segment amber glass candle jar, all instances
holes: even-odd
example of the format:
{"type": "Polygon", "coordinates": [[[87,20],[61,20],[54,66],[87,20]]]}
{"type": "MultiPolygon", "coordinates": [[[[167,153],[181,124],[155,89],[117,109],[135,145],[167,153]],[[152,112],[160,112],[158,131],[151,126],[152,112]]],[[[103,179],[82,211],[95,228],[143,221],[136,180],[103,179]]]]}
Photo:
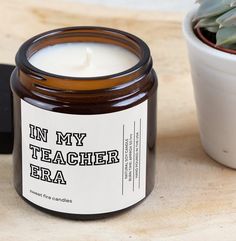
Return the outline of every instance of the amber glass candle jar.
{"type": "Polygon", "coordinates": [[[16,67],[11,78],[11,86],[14,98],[14,149],[13,153],[14,165],[14,182],[17,193],[26,201],[35,207],[48,213],[71,219],[91,219],[105,217],[128,209],[141,201],[150,194],[154,186],[155,173],[156,111],[157,81],[156,75],[153,69],[149,48],[142,40],[128,33],[113,29],[97,27],[73,27],[69,28],[58,29],[35,36],[23,44],[16,55],[16,67]],[[105,76],[95,77],[70,77],[49,73],[39,69],[30,64],[29,59],[39,50],[51,45],[76,42],[93,42],[117,45],[130,51],[140,59],[136,65],[122,72],[105,76]]]}

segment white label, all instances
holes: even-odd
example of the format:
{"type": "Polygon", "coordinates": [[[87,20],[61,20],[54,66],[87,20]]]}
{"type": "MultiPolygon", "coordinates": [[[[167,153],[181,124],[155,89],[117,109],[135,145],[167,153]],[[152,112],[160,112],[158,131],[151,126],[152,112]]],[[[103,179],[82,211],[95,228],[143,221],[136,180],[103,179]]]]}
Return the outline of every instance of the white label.
{"type": "Polygon", "coordinates": [[[146,185],[146,164],[147,132],[147,101],[126,110],[106,114],[88,115],[83,115],[67,114],[49,111],[33,106],[22,100],[21,101],[22,127],[22,170],[23,196],[33,203],[44,208],[60,212],[75,214],[94,214],[105,213],[120,210],[130,206],[140,201],[145,197],[146,185]]]}

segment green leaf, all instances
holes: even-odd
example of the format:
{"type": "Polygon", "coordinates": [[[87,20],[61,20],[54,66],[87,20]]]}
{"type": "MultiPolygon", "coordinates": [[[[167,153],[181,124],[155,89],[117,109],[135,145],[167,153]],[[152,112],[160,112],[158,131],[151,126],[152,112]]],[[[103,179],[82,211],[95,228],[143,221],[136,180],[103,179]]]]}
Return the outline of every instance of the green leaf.
{"type": "Polygon", "coordinates": [[[236,26],[236,8],[233,8],[233,9],[227,12],[221,16],[216,19],[216,21],[219,25],[224,27],[231,26],[236,26]]]}
{"type": "Polygon", "coordinates": [[[206,27],[206,31],[207,29],[208,31],[213,33],[217,33],[217,32],[219,29],[219,27],[206,27]]]}
{"type": "Polygon", "coordinates": [[[195,26],[195,28],[199,28],[198,27],[202,28],[211,27],[219,27],[219,25],[216,21],[216,19],[219,17],[214,17],[210,18],[204,18],[199,20],[195,26]]]}
{"type": "Polygon", "coordinates": [[[199,20],[199,19],[211,17],[218,16],[223,13],[233,8],[231,4],[235,1],[229,0],[201,0],[200,2],[200,6],[198,9],[195,20],[199,20]]]}
{"type": "Polygon", "coordinates": [[[217,33],[216,36],[217,41],[216,45],[219,46],[227,46],[227,47],[233,44],[236,44],[236,27],[222,27],[224,28],[220,28],[217,33]]]}

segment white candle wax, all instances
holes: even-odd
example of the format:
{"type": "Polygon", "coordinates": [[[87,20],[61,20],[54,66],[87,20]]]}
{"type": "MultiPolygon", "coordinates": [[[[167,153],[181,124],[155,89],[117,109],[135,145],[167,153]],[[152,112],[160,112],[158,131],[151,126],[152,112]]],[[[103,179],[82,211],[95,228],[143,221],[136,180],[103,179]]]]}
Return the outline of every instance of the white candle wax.
{"type": "Polygon", "coordinates": [[[91,42],[78,42],[74,43],[64,43],[46,47],[40,50],[30,57],[29,62],[37,68],[47,72],[59,75],[75,77],[95,77],[109,75],[118,73],[126,70],[132,67],[137,64],[139,60],[137,56],[131,52],[126,49],[116,45],[91,42]]]}

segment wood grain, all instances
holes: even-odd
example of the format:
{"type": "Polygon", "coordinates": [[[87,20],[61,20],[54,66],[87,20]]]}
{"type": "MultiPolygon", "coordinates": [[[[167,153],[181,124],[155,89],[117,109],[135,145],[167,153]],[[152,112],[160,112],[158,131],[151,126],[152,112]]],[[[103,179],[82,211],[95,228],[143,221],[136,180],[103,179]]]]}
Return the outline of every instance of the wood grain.
{"type": "Polygon", "coordinates": [[[17,50],[22,43],[32,36],[40,32],[55,28],[74,25],[100,25],[122,29],[137,35],[146,41],[150,47],[154,61],[154,66],[158,74],[159,80],[158,121],[158,150],[157,183],[156,188],[148,199],[137,207],[126,213],[113,218],[96,221],[86,222],[64,220],[43,213],[29,206],[15,193],[12,182],[12,167],[11,156],[0,155],[0,241],[46,241],[50,240],[65,241],[125,241],[129,240],[142,241],[147,241],[151,240],[160,241],[221,240],[234,241],[236,234],[236,172],[220,165],[213,161],[203,152],[199,138],[191,80],[185,45],[181,31],[181,23],[183,16],[179,14],[155,12],[155,11],[146,12],[107,8],[57,0],[46,1],[16,0],[7,1],[1,1],[0,8],[1,15],[0,28],[1,33],[0,44],[0,61],[4,63],[14,63],[14,57],[17,50]]]}

